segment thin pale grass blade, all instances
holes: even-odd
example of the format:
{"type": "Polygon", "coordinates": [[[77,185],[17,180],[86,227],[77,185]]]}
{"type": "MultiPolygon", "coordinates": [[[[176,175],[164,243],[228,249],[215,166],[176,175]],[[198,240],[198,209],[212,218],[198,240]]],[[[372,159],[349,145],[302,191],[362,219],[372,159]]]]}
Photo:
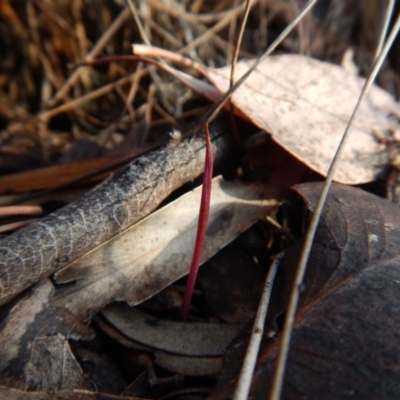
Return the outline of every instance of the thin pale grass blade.
{"type": "Polygon", "coordinates": [[[381,30],[379,39],[377,47],[375,54],[375,60],[379,55],[379,54],[382,50],[386,36],[388,31],[391,18],[393,14],[394,7],[395,3],[395,0],[388,0],[388,4],[385,15],[382,29],[381,30]]]}
{"type": "Polygon", "coordinates": [[[239,54],[240,47],[243,37],[244,31],[248,18],[250,10],[252,6],[252,0],[246,0],[245,10],[244,14],[243,19],[240,26],[239,31],[237,42],[234,51],[231,64],[230,86],[231,87],[232,87],[234,83],[234,79],[235,65],[236,65],[239,54]]]}
{"type": "Polygon", "coordinates": [[[295,314],[297,307],[301,286],[316,230],[325,201],[341,156],[348,140],[352,125],[360,106],[377,75],[382,64],[400,29],[400,14],[382,50],[373,65],[348,124],[328,172],[324,186],[315,210],[312,216],[305,240],[302,253],[299,262],[293,288],[285,318],[283,331],[281,337],[281,342],[271,391],[270,400],[279,400],[281,395],[284,375],[295,314]]]}
{"type": "Polygon", "coordinates": [[[246,400],[248,397],[258,355],[264,329],[265,320],[267,313],[273,285],[278,267],[283,259],[284,253],[281,253],[276,256],[274,261],[271,266],[267,276],[254,323],[252,330],[252,333],[245,357],[238,380],[238,381],[233,398],[235,400],[246,400]]]}

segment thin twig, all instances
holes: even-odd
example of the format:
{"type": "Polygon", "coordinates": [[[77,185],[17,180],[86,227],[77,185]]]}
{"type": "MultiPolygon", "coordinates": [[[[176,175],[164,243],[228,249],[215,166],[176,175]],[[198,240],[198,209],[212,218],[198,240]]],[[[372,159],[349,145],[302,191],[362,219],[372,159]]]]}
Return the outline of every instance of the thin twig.
{"type": "Polygon", "coordinates": [[[289,303],[285,318],[284,327],[281,337],[281,341],[271,391],[270,400],[279,400],[281,394],[284,375],[289,349],[292,330],[303,278],[317,227],[326,198],[342,154],[349,137],[352,126],[361,104],[365,98],[394,40],[400,28],[400,14],[390,34],[388,39],[378,57],[373,64],[372,69],[365,83],[355,108],[352,114],[337,150],[328,172],[326,180],[316,207],[311,219],[298,265],[289,303]]]}
{"type": "Polygon", "coordinates": [[[250,340],[247,350],[245,358],[242,365],[241,371],[239,375],[238,382],[233,398],[235,400],[246,400],[249,393],[252,379],[263,334],[265,321],[268,309],[273,283],[275,279],[276,273],[284,255],[283,252],[276,256],[272,264],[268,273],[260,300],[259,305],[254,323],[250,340]]]}

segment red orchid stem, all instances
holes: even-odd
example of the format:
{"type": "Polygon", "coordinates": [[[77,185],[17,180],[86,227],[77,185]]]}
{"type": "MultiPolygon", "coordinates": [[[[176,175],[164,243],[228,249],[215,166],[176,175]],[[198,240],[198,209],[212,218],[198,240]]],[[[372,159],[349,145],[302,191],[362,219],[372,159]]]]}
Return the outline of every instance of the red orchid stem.
{"type": "Polygon", "coordinates": [[[183,322],[187,319],[196,280],[199,268],[201,254],[203,249],[210,208],[211,188],[213,169],[213,155],[208,124],[206,124],[205,127],[206,144],[205,167],[203,178],[203,182],[198,222],[197,231],[193,255],[189,274],[181,310],[180,318],[183,322]]]}

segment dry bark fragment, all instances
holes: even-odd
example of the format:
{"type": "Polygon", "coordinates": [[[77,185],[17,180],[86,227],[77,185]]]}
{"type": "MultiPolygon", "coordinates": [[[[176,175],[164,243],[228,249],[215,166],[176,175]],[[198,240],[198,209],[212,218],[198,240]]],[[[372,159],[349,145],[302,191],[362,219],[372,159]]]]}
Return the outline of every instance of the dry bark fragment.
{"type": "MultiPolygon", "coordinates": [[[[23,290],[41,279],[50,275],[95,247],[122,231],[154,210],[170,193],[187,182],[197,177],[203,172],[204,166],[205,143],[203,138],[190,138],[179,141],[172,141],[158,150],[136,159],[118,176],[105,182],[88,193],[79,200],[36,222],[4,239],[0,243],[0,304],[4,304],[23,290]]],[[[222,124],[218,128],[214,128],[212,134],[213,149],[217,161],[234,146],[226,129],[222,124]]]]}

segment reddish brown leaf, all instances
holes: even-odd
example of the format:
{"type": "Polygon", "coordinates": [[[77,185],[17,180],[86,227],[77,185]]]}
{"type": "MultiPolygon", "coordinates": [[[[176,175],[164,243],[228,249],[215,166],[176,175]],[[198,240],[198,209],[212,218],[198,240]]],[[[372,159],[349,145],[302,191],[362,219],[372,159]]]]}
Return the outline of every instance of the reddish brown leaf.
{"type": "MultiPolygon", "coordinates": [[[[307,271],[294,327],[285,377],[282,399],[329,399],[348,398],[357,399],[376,398],[400,398],[400,382],[398,378],[400,366],[400,215],[398,206],[358,189],[334,184],[319,225],[307,271]]],[[[279,320],[286,307],[301,246],[300,241],[288,251],[278,274],[266,329],[270,338],[273,330],[277,336],[266,340],[260,354],[252,388],[252,399],[264,398],[270,389],[279,343],[279,320]]],[[[314,208],[322,187],[320,183],[297,185],[296,190],[305,200],[309,209],[314,208]]],[[[226,386],[215,394],[216,399],[234,389],[226,386]]],[[[232,362],[233,355],[229,355],[226,365],[232,362]]]]}

